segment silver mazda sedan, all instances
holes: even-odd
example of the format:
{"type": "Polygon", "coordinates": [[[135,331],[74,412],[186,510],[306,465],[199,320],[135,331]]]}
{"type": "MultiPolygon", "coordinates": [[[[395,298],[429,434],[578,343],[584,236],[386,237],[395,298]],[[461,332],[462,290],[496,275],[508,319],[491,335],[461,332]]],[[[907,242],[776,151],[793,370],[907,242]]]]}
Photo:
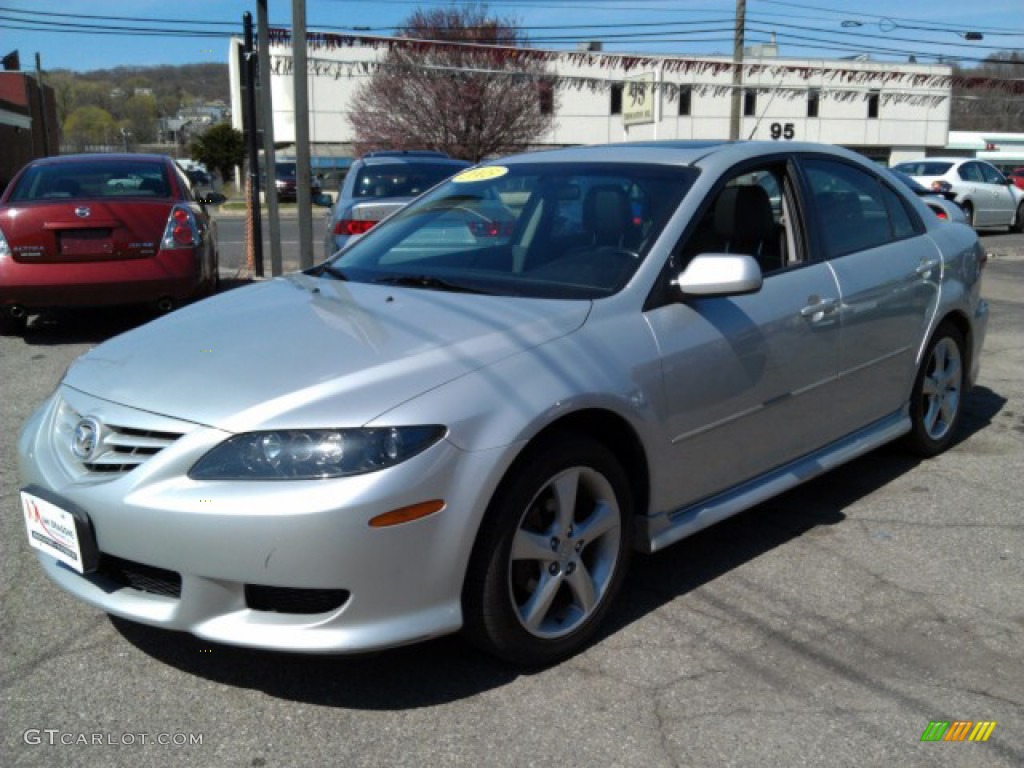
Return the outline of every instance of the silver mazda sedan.
{"type": "Polygon", "coordinates": [[[497,656],[529,666],[560,661],[593,640],[624,579],[632,550],[654,552],[894,439],[921,456],[937,455],[955,440],[965,394],[975,380],[989,311],[979,292],[985,255],[970,227],[940,220],[889,173],[850,151],[816,144],[655,142],[583,147],[509,157],[459,172],[314,269],[210,298],[109,341],[82,356],[23,429],[19,444],[26,529],[44,573],[71,594],[113,615],[234,645],[317,653],[359,652],[409,643],[459,630],[497,656]]]}

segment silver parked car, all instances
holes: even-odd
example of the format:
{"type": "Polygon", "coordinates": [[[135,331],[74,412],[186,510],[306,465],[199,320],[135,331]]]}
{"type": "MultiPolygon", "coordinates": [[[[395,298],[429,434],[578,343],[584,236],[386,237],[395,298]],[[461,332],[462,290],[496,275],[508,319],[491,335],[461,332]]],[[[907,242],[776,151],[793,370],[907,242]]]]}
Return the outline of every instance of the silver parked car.
{"type": "Polygon", "coordinates": [[[235,645],[308,652],[355,652],[401,645],[463,629],[470,639],[502,658],[529,665],[557,662],[591,642],[625,577],[632,550],[654,552],[896,438],[921,456],[937,455],[955,440],[965,394],[976,379],[989,311],[979,292],[984,254],[972,229],[943,223],[902,184],[855,153],[817,144],[652,142],[575,148],[510,157],[460,172],[312,270],[219,295],[108,341],[79,358],[19,435],[22,498],[28,536],[44,572],[69,593],[111,614],[235,645]]]}
{"type": "Polygon", "coordinates": [[[955,193],[948,191],[942,193],[926,188],[909,175],[897,170],[891,170],[892,174],[916,195],[942,220],[952,223],[960,223],[967,224],[967,219],[963,210],[955,201],[955,193]]]}
{"type": "Polygon", "coordinates": [[[900,163],[894,166],[894,170],[907,174],[926,187],[940,194],[952,191],[955,201],[963,210],[969,225],[982,228],[991,227],[1008,227],[1014,232],[1024,231],[1024,191],[1015,187],[1014,183],[989,163],[972,158],[936,157],[900,163]]]}
{"type": "Polygon", "coordinates": [[[452,158],[441,152],[422,150],[382,150],[368,153],[353,163],[339,189],[338,199],[326,221],[324,240],[324,257],[328,258],[349,243],[357,239],[380,221],[435,185],[470,165],[467,161],[452,158]]]}

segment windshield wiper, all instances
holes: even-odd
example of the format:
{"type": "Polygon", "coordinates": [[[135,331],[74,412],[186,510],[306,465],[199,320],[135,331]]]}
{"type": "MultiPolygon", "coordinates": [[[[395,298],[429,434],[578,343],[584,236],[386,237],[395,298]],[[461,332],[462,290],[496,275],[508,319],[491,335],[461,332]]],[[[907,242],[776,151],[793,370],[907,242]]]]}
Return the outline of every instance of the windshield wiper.
{"type": "Polygon", "coordinates": [[[350,278],[341,270],[331,264],[325,264],[319,267],[318,267],[315,273],[317,277],[327,274],[339,280],[346,281],[350,278]]]}
{"type": "Polygon", "coordinates": [[[372,281],[373,283],[421,288],[433,290],[440,290],[465,293],[488,294],[488,291],[454,283],[435,276],[425,275],[409,274],[405,275],[394,275],[378,278],[372,281]]]}

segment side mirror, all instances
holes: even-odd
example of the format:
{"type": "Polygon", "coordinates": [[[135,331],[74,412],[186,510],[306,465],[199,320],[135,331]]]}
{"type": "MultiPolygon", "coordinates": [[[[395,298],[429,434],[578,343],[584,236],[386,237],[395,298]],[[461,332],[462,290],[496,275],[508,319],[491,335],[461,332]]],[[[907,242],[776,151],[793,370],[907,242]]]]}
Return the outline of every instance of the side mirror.
{"type": "Polygon", "coordinates": [[[320,207],[332,207],[334,203],[332,195],[328,193],[321,193],[313,196],[313,204],[320,207]]]}
{"type": "Polygon", "coordinates": [[[712,297],[750,294],[760,290],[763,280],[759,265],[751,256],[743,254],[729,254],[710,253],[697,255],[673,282],[684,296],[712,297]]]}
{"type": "Polygon", "coordinates": [[[215,206],[220,205],[227,201],[228,198],[223,194],[218,192],[210,192],[203,195],[197,196],[197,201],[205,205],[211,205],[215,206]]]}

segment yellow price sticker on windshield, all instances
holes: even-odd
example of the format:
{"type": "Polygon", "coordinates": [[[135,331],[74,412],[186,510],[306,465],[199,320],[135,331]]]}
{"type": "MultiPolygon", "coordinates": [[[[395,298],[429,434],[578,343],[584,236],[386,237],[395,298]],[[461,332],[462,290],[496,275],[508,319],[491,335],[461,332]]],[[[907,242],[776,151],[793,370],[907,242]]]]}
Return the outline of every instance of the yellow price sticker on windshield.
{"type": "Polygon", "coordinates": [[[500,177],[508,173],[508,168],[501,166],[485,166],[471,169],[463,172],[453,177],[452,181],[460,183],[465,182],[473,182],[489,180],[500,177]]]}

